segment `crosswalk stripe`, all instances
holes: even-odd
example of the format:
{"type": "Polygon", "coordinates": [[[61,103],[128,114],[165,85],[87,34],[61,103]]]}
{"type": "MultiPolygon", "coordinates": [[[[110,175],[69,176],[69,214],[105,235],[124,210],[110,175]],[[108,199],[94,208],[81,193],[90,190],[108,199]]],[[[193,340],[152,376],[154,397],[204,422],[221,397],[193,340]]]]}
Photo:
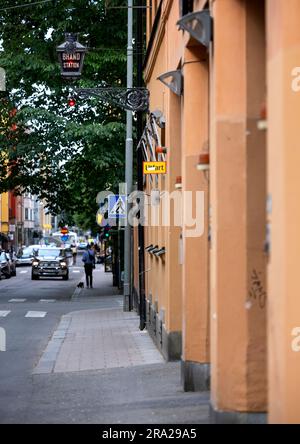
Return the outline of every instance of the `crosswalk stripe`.
{"type": "Polygon", "coordinates": [[[80,270],[72,270],[73,273],[80,273],[80,270]]]}
{"type": "Polygon", "coordinates": [[[56,302],[56,299],[40,299],[39,302],[44,303],[52,303],[56,302]]]}
{"type": "Polygon", "coordinates": [[[25,270],[21,271],[20,270],[20,274],[24,274],[28,273],[28,270],[25,271],[25,270]]]}
{"type": "Polygon", "coordinates": [[[10,311],[0,311],[0,317],[5,317],[12,311],[8,310],[10,311]]]}
{"type": "Polygon", "coordinates": [[[7,302],[15,303],[24,302],[27,300],[25,299],[23,299],[19,298],[21,299],[11,299],[7,302]]]}
{"type": "Polygon", "coordinates": [[[30,318],[42,318],[46,316],[47,312],[35,311],[28,311],[25,316],[25,317],[30,318]]]}

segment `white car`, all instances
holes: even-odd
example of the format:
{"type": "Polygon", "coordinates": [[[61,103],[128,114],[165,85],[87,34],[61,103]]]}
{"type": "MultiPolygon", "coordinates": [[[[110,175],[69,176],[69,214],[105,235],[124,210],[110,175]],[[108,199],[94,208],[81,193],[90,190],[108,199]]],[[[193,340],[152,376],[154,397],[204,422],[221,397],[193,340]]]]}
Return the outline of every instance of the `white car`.
{"type": "Polygon", "coordinates": [[[17,255],[16,264],[17,266],[28,265],[32,265],[32,261],[34,258],[36,253],[41,246],[39,245],[30,245],[32,246],[25,247],[21,249],[20,250],[17,255]]]}

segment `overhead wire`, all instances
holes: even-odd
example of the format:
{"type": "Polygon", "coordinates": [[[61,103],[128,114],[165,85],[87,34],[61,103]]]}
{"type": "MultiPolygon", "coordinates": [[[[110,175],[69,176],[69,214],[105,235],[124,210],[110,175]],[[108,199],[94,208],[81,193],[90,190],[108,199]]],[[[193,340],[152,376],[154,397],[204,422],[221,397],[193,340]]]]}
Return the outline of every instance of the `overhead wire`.
{"type": "Polygon", "coordinates": [[[4,8],[0,8],[0,12],[14,9],[23,8],[37,5],[46,3],[53,2],[53,0],[41,0],[30,3],[26,3],[18,5],[10,6],[8,6],[4,8]]]}

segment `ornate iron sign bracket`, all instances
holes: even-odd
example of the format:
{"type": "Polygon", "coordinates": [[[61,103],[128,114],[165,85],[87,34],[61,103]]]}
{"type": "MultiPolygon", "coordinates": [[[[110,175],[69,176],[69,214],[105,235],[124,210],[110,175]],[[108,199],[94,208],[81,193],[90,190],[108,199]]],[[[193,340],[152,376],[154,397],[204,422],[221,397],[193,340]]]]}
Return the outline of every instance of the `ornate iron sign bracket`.
{"type": "Polygon", "coordinates": [[[93,96],[98,98],[102,101],[112,103],[126,110],[137,112],[148,111],[149,107],[149,93],[148,89],[144,88],[130,88],[106,87],[100,88],[75,88],[75,92],[77,93],[79,97],[86,98],[93,96]]]}

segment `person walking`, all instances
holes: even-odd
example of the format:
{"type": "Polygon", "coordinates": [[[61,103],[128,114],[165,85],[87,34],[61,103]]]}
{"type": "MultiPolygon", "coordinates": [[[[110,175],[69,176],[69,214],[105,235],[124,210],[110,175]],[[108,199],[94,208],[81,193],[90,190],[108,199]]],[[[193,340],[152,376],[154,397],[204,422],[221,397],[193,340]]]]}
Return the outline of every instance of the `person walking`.
{"type": "Polygon", "coordinates": [[[86,284],[87,288],[93,288],[93,270],[95,267],[95,252],[93,246],[89,245],[88,245],[87,249],[84,253],[82,259],[84,263],[85,272],[86,280],[86,284]]]}
{"type": "Polygon", "coordinates": [[[76,264],[77,254],[77,248],[75,243],[73,243],[71,247],[72,254],[73,258],[73,266],[77,265],[76,264]]]}

